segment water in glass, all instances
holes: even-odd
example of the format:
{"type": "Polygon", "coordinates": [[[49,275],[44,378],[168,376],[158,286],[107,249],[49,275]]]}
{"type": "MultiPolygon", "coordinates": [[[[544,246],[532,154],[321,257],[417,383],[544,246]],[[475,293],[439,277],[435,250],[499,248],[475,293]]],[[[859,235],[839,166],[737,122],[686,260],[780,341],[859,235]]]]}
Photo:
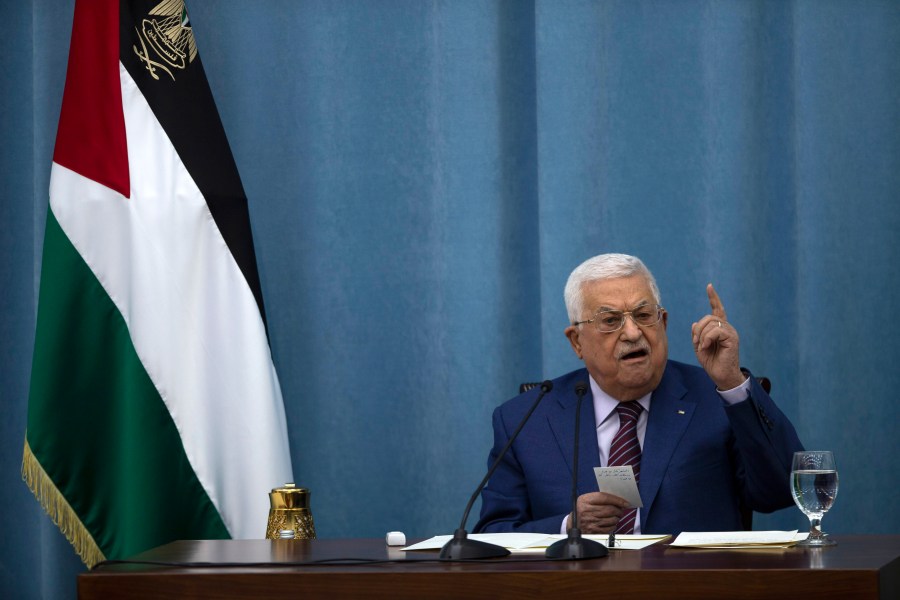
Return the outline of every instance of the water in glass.
{"type": "Polygon", "coordinates": [[[794,501],[799,508],[810,520],[810,532],[808,538],[799,545],[814,546],[835,545],[834,541],[821,530],[821,521],[824,515],[832,506],[837,494],[839,480],[832,453],[828,451],[803,451],[794,454],[791,478],[791,488],[794,501]]]}

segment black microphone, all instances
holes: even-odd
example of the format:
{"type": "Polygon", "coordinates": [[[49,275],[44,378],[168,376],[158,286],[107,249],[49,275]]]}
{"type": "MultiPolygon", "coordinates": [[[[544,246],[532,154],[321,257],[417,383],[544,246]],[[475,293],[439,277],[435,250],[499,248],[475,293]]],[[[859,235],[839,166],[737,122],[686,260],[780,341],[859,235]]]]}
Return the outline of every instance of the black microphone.
{"type": "Polygon", "coordinates": [[[577,397],[575,420],[575,434],[573,456],[572,495],[572,526],[567,531],[568,535],[567,539],[562,539],[549,546],[545,552],[546,557],[552,559],[568,559],[575,560],[604,557],[608,555],[608,548],[593,540],[582,538],[581,532],[578,526],[577,501],[577,485],[580,427],[580,417],[582,401],[588,390],[588,384],[582,380],[575,384],[574,390],[577,397]]]}
{"type": "Polygon", "coordinates": [[[511,553],[504,547],[476,540],[469,539],[465,528],[468,517],[476,499],[481,492],[532,414],[544,396],[553,389],[552,381],[546,380],[540,384],[540,392],[537,398],[497,457],[471,497],[466,507],[459,527],[454,533],[454,537],[443,546],[439,555],[440,560],[462,560],[492,558],[507,556],[511,553]]]}

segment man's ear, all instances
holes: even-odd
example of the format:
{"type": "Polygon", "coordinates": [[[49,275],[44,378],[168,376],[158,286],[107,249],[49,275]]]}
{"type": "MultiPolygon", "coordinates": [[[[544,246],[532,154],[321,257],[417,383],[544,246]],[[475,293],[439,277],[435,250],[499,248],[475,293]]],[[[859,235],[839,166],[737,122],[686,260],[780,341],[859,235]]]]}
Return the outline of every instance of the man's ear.
{"type": "Polygon", "coordinates": [[[580,341],[578,327],[571,325],[564,330],[564,332],[570,343],[575,353],[579,359],[582,359],[582,349],[580,341]]]}

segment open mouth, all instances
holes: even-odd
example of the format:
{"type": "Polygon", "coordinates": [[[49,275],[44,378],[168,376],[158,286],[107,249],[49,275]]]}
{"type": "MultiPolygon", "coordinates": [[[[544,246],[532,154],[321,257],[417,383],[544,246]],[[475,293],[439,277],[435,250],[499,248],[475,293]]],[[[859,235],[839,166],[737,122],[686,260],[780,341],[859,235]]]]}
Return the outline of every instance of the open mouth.
{"type": "Polygon", "coordinates": [[[628,361],[633,360],[639,360],[647,357],[649,353],[646,349],[637,349],[621,356],[620,360],[628,361]]]}

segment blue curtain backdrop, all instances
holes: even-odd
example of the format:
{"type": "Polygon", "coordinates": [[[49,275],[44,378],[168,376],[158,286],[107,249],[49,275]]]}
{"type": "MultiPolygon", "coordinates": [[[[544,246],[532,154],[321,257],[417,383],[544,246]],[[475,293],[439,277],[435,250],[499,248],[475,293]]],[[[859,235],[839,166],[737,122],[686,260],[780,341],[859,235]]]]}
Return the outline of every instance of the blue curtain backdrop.
{"type": "MultiPolygon", "coordinates": [[[[656,1],[196,0],[188,5],[199,48],[249,199],[275,362],[283,385],[297,484],[309,487],[319,537],[378,537],[393,529],[414,537],[452,532],[484,468],[491,438],[490,413],[524,381],[554,377],[579,366],[562,333],[567,321],[561,293],[567,274],[585,258],[608,250],[637,254],[655,272],[668,309],[671,357],[691,363],[690,324],[709,310],[703,286],[714,281],[741,336],[742,364],[773,379],[775,400],[793,420],[806,447],[835,451],[841,478],[840,494],[824,526],[833,533],[900,533],[897,510],[898,453],[900,193],[900,3],[870,1],[656,1]]],[[[80,563],[20,480],[20,469],[50,165],[67,59],[73,2],[39,0],[5,6],[6,28],[0,42],[2,202],[0,206],[0,394],[2,398],[0,441],[0,595],[20,598],[73,597],[80,563]]],[[[806,520],[797,509],[756,517],[756,528],[805,528],[806,520]]]]}

